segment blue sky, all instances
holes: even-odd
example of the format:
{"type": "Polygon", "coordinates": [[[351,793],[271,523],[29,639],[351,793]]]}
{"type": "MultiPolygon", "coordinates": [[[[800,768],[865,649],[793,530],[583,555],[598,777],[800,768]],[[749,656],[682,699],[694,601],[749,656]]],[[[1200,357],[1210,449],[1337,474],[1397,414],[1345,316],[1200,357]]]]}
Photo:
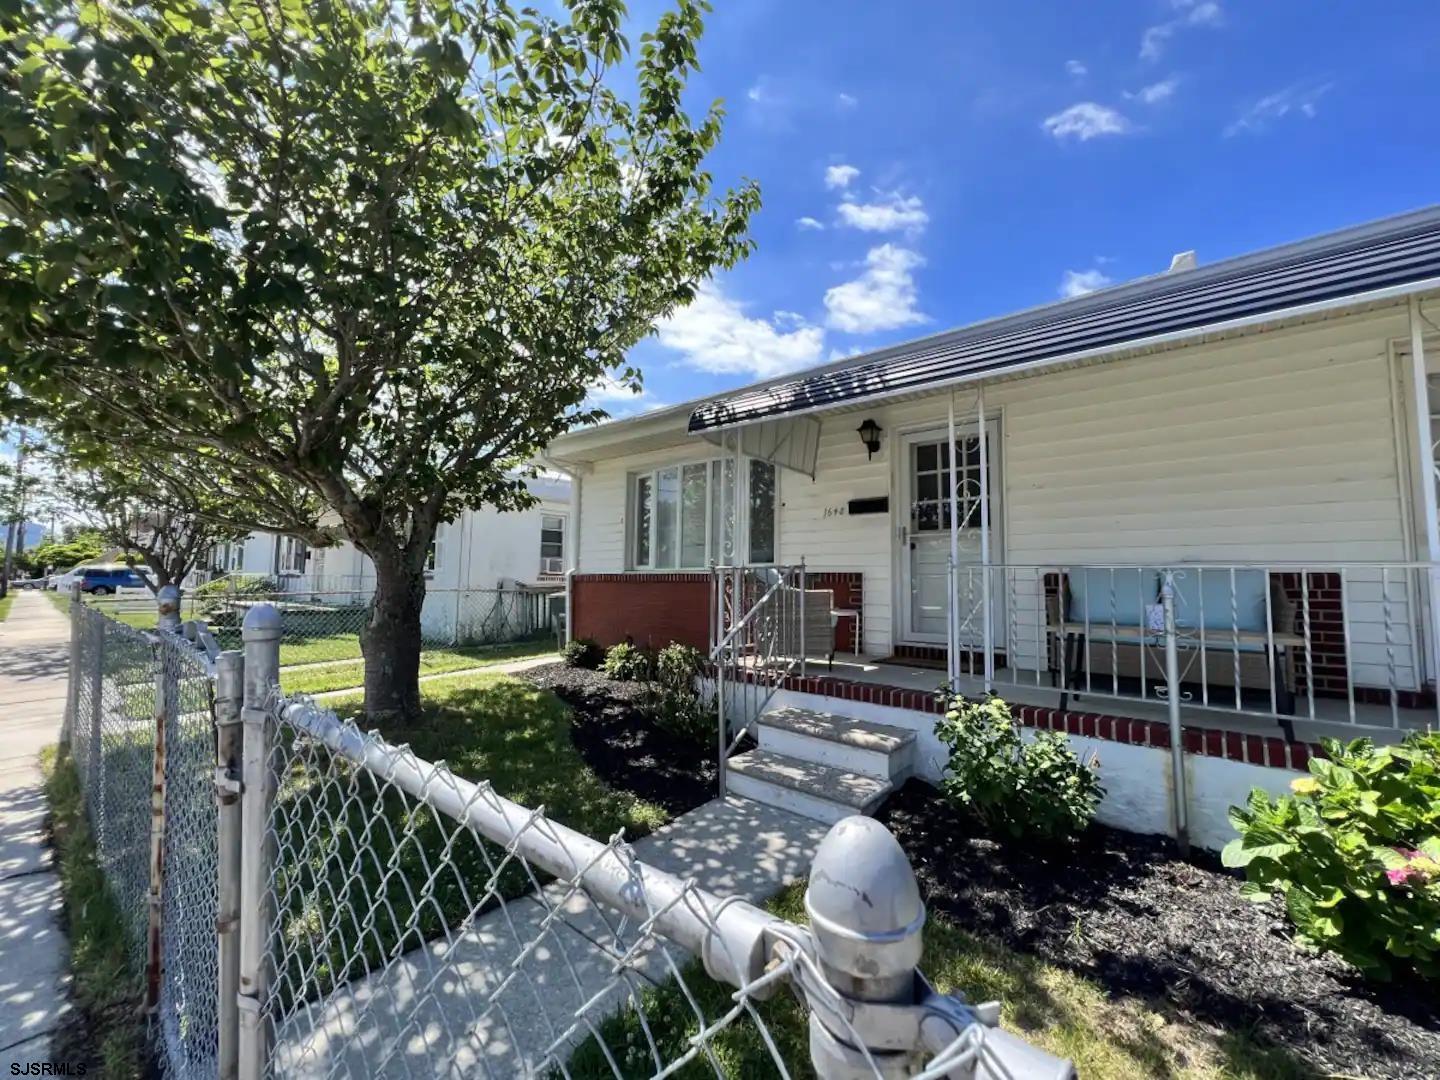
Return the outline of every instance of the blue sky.
{"type": "MultiPolygon", "coordinates": [[[[1381,9],[1350,2],[1171,0],[1078,3],[826,0],[718,0],[700,47],[703,71],[691,81],[692,113],[719,97],[729,111],[725,136],[709,163],[719,186],[744,176],[760,182],[764,206],[752,226],[758,249],[631,355],[645,373],[644,395],[600,395],[615,416],[690,398],[1159,270],[1180,250],[1195,249],[1203,263],[1440,201],[1440,81],[1440,6],[1405,2],[1381,9]]],[[[632,42],[666,5],[656,0],[632,0],[632,42]]]]}

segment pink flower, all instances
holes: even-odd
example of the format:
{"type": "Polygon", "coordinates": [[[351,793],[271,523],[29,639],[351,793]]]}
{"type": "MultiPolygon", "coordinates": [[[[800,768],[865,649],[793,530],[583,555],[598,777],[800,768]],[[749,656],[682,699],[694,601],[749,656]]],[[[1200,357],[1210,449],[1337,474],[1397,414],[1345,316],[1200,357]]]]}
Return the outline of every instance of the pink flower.
{"type": "Polygon", "coordinates": [[[1405,858],[1407,862],[1406,866],[1385,871],[1387,879],[1392,886],[1400,886],[1412,883],[1422,887],[1429,882],[1436,869],[1436,863],[1422,852],[1412,849],[1395,848],[1396,853],[1405,858]]]}

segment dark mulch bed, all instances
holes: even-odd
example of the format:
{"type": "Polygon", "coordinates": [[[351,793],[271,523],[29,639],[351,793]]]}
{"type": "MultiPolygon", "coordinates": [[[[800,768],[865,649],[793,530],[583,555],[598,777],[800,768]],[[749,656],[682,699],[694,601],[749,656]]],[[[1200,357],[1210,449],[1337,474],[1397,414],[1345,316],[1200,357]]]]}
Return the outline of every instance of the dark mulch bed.
{"type": "Polygon", "coordinates": [[[931,910],[942,911],[966,929],[984,933],[1094,979],[1114,993],[1164,999],[1198,1021],[1232,1029],[1252,1029],[1261,1039],[1290,1049],[1321,1073],[1371,1077],[1440,1077],[1440,990],[1422,984],[1381,986],[1365,983],[1337,958],[1304,953],[1291,943],[1289,925],[1278,905],[1256,905],[1238,896],[1238,880],[1207,855],[1183,861],[1169,839],[1134,835],[1096,825],[1076,847],[1051,850],[984,839],[928,785],[912,780],[893,796],[880,814],[910,856],[931,910]]]}
{"type": "Polygon", "coordinates": [[[699,807],[715,796],[718,786],[714,748],[677,737],[654,726],[634,704],[642,689],[640,684],[611,680],[594,671],[557,664],[525,670],[518,676],[557,694],[572,710],[572,739],[589,767],[611,786],[631,792],[677,815],[699,807]]]}

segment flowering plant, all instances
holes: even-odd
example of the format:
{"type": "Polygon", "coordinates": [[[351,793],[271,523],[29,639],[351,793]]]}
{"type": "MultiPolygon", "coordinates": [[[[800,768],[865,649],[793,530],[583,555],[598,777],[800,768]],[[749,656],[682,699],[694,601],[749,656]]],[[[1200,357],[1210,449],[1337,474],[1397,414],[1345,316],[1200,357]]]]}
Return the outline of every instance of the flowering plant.
{"type": "Polygon", "coordinates": [[[1262,790],[1252,791],[1246,807],[1231,809],[1231,820],[1240,835],[1222,852],[1225,865],[1244,868],[1248,880],[1241,892],[1257,900],[1280,896],[1303,944],[1335,952],[1372,977],[1387,978],[1399,971],[1412,971],[1428,978],[1440,977],[1440,732],[1412,733],[1399,746],[1377,747],[1366,738],[1343,745],[1331,739],[1324,743],[1326,758],[1311,759],[1310,775],[1293,780],[1290,794],[1273,799],[1262,790]]]}

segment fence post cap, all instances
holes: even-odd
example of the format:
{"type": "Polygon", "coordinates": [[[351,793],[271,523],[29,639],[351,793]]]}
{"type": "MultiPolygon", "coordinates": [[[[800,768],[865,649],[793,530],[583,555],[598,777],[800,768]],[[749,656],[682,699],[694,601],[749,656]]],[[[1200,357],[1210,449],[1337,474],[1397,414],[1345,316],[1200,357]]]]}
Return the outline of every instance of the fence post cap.
{"type": "Polygon", "coordinates": [[[833,826],[822,841],[813,861],[804,901],[822,958],[829,966],[860,979],[881,979],[911,971],[919,960],[925,911],[913,870],[900,844],[884,825],[871,818],[851,816],[833,826]]]}
{"type": "Polygon", "coordinates": [[[279,636],[282,628],[282,620],[280,611],[275,605],[268,602],[261,602],[250,607],[244,617],[242,625],[242,636],[244,640],[263,640],[279,636]]]}

